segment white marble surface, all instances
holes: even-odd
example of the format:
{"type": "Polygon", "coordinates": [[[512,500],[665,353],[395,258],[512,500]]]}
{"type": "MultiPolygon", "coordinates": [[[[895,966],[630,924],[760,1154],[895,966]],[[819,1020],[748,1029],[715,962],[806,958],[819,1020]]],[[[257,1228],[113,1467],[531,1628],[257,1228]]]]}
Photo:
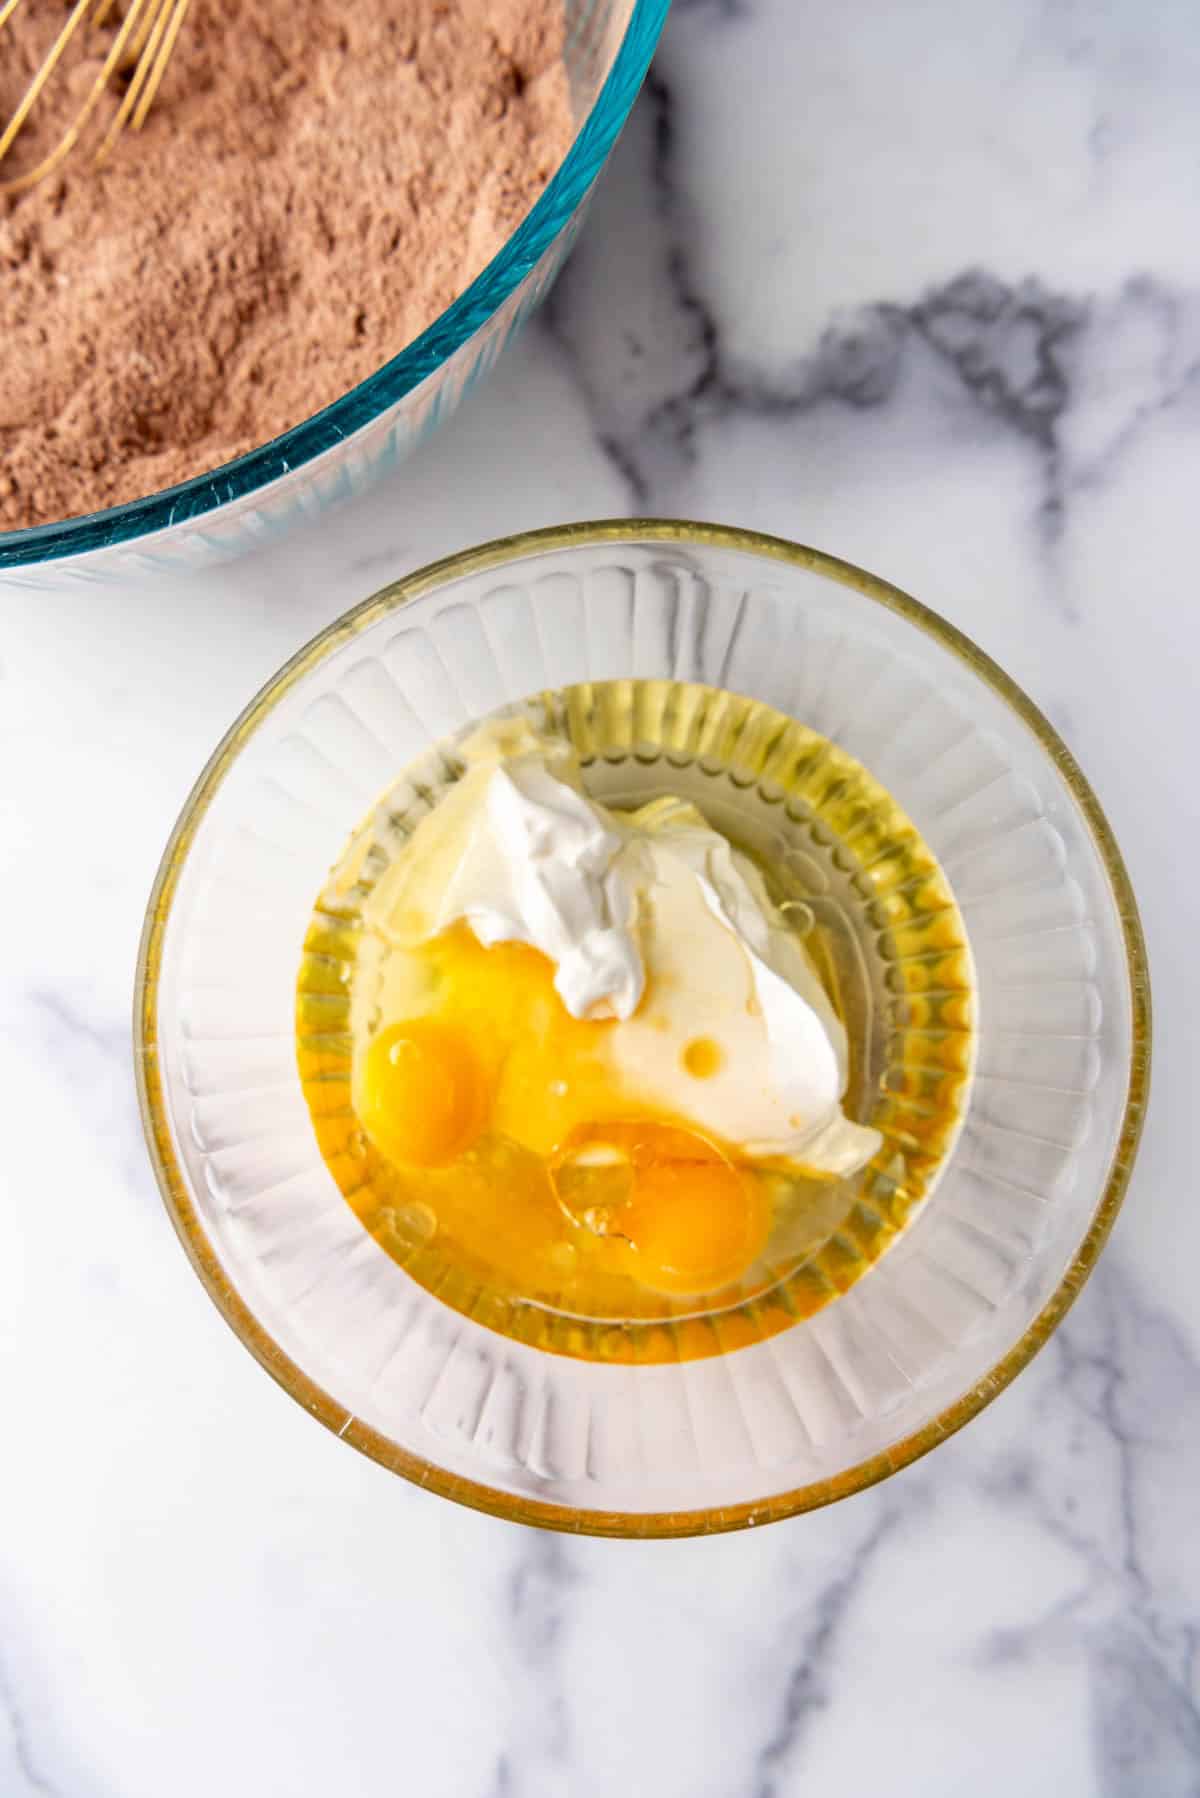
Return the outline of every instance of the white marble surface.
{"type": "Polygon", "coordinates": [[[1200,1344],[1195,1116],[1200,1002],[1194,848],[1200,631],[1192,589],[1200,515],[1200,29],[1193,0],[679,0],[659,60],[552,312],[420,461],[371,497],[268,555],[173,591],[5,599],[1,657],[0,1320],[6,1450],[0,1495],[0,1793],[5,1798],[304,1798],[420,1792],[423,1798],[786,1798],[881,1791],[902,1798],[1021,1792],[1024,1798],[1191,1798],[1200,1791],[1200,1344]],[[147,1170],[132,1093],[127,1012],[141,911],[164,840],[192,778],[232,714],[284,657],[352,600],[435,555],[521,526],[644,510],[715,517],[806,539],[887,574],[963,625],[1038,698],[1076,750],[1109,809],[1138,886],[1157,975],[1156,1091],[1138,1173],[1101,1268],[1050,1348],[968,1431],[881,1489],[761,1534],[661,1545],[566,1541],[479,1517],[407,1488],[335,1441],[278,1392],[220,1323],[177,1248],[147,1170]]]}

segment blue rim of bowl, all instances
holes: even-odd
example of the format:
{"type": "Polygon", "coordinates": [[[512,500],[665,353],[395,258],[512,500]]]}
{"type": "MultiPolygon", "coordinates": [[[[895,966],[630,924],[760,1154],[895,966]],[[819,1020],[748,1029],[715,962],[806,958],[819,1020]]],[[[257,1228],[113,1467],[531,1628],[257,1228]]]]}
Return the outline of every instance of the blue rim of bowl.
{"type": "Polygon", "coordinates": [[[600,172],[634,103],[665,23],[671,0],[636,0],[626,30],[603,87],[566,156],[527,216],[475,280],[429,327],[375,373],[330,404],[266,444],[214,470],[141,499],[80,516],[0,534],[0,570],[27,567],[85,552],[114,547],[180,524],[193,522],[296,471],[362,428],[432,375],[499,309],[568,224],[600,172]]]}

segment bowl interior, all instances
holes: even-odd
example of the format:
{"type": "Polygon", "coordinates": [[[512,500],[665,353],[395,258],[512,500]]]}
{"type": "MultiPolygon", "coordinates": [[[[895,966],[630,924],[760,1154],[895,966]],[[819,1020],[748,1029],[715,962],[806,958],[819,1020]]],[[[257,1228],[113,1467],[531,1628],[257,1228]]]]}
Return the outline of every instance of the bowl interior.
{"type": "Polygon", "coordinates": [[[839,1495],[914,1456],[972,1413],[1038,1346],[1086,1272],[1115,1208],[1133,1144],[1144,1082],[1144,965],[1120,862],[1082,779],[1031,706],[943,624],[873,579],[805,551],[704,527],[609,527],[554,532],[470,555],[379,595],[297,658],[233,729],[198,788],[166,858],[147,931],[139,1018],[148,1128],[174,1219],[220,1306],[274,1374],[334,1429],[403,1473],[504,1513],[577,1527],[645,1533],[759,1520],[839,1495]],[[633,679],[698,683],[756,700],[810,726],[857,758],[910,816],[949,879],[969,935],[978,997],[977,1058],[963,1125],[932,1196],[881,1260],[843,1296],[769,1340],[680,1366],[602,1365],[532,1349],[438,1303],[368,1236],[342,1198],[316,1147],[294,1059],[293,1003],[300,950],[314,896],[353,827],[406,764],[479,718],[542,690],[633,679]]]}
{"type": "Polygon", "coordinates": [[[311,1120],[331,1172],[355,1214],[412,1276],[447,1305],[523,1343],[584,1359],[641,1364],[701,1358],[764,1340],[830,1303],[883,1254],[932,1190],[961,1126],[973,1065],[973,971],[963,922],[935,860],[895,801],[845,751],[761,702],[698,684],[657,679],[592,682],[537,696],[522,712],[538,729],[573,743],[589,794],[621,811],[662,799],[688,801],[754,862],[773,897],[804,937],[847,1028],[851,1053],[845,1110],[880,1132],[880,1148],[867,1167],[841,1181],[796,1178],[777,1171],[762,1180],[775,1218],[762,1252],[740,1278],[717,1292],[670,1296],[619,1280],[579,1300],[574,1282],[551,1264],[532,1288],[498,1271],[495,1254],[466,1252],[436,1224],[440,1175],[401,1176],[376,1154],[353,1112],[354,1039],[379,1006],[386,949],[369,916],[374,896],[425,815],[448,793],[463,767],[455,744],[442,742],[402,771],[347,842],[345,855],[314,902],[297,987],[298,1059],[311,1120]]]}

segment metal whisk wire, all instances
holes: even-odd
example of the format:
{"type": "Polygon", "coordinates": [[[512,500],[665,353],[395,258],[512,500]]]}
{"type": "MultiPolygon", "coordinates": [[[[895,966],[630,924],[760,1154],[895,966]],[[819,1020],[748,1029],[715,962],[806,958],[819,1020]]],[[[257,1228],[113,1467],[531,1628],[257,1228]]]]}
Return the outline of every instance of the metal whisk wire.
{"type": "MultiPolygon", "coordinates": [[[[0,192],[17,192],[30,188],[54,171],[75,148],[116,72],[131,69],[127,88],[94,156],[97,165],[105,160],[126,124],[139,130],[145,121],[172,54],[191,0],[130,0],[100,69],[76,115],[56,145],[35,167],[8,181],[0,181],[0,192]]],[[[93,30],[104,24],[115,0],[77,0],[0,135],[0,166],[4,162],[69,49],[78,29],[90,20],[93,30]]],[[[15,13],[23,0],[0,0],[0,33],[15,13]]]]}

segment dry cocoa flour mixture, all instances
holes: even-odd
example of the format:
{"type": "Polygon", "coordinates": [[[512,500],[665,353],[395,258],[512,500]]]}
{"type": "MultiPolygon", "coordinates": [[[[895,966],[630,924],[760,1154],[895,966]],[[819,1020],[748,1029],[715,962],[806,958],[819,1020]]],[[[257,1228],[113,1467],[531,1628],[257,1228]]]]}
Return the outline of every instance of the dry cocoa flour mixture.
{"type": "MultiPolygon", "coordinates": [[[[503,244],[565,155],[573,133],[561,53],[562,0],[194,0],[166,78],[143,132],[125,134],[102,170],[81,154],[27,194],[0,198],[0,530],[31,525],[133,499],[214,467],[279,434],[369,375],[438,316],[503,244]]],[[[26,74],[64,18],[63,0],[26,0],[0,38],[0,117],[8,117],[26,74]]],[[[104,33],[70,74],[73,93],[85,92],[105,47],[104,33]]],[[[48,117],[25,162],[42,149],[55,121],[48,117]]]]}

